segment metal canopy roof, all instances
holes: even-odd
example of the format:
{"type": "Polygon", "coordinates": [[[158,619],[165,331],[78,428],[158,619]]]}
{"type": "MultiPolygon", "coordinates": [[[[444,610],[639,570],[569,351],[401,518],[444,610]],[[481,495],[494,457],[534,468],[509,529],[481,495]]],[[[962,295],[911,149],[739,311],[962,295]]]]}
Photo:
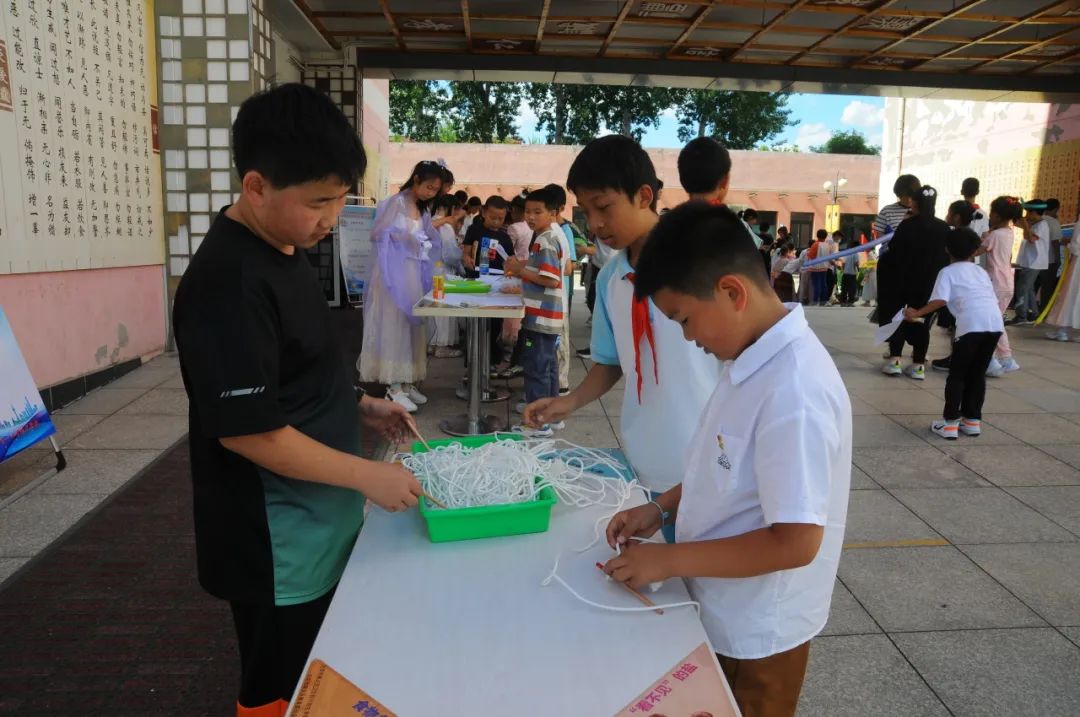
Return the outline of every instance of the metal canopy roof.
{"type": "Polygon", "coordinates": [[[1080,0],[743,0],[663,2],[627,0],[277,0],[304,14],[307,28],[290,21],[280,31],[308,48],[315,32],[326,50],[345,51],[367,74],[404,79],[480,79],[688,86],[709,88],[807,91],[1028,101],[1080,101],[1080,0]]]}

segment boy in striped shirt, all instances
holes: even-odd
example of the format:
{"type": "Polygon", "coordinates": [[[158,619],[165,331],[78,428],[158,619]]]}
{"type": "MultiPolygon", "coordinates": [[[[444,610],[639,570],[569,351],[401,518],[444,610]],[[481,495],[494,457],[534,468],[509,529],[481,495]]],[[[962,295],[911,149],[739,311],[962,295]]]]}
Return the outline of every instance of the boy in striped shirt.
{"type": "MultiPolygon", "coordinates": [[[[506,261],[504,266],[522,279],[525,314],[522,329],[524,336],[522,363],[524,370],[526,403],[559,395],[559,375],[557,354],[564,320],[563,261],[560,240],[561,230],[557,223],[559,197],[545,187],[527,194],[525,201],[525,221],[535,234],[527,262],[514,259],[506,261]]],[[[553,429],[563,428],[563,423],[545,425],[536,430],[523,429],[534,435],[551,435],[553,429]]]]}

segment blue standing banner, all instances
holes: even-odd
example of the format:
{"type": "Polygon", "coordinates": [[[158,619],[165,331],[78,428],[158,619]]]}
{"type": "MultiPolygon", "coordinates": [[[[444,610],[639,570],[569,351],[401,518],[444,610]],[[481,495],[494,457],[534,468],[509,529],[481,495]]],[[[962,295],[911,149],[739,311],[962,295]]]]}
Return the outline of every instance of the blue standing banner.
{"type": "Polygon", "coordinates": [[[0,306],[0,463],[41,441],[54,435],[56,430],[25,361],[4,311],[0,306]]]}

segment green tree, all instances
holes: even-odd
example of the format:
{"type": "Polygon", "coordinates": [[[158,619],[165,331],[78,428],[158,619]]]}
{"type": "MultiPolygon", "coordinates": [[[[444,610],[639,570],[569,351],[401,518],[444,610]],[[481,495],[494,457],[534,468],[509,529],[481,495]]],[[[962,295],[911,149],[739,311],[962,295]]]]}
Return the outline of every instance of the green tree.
{"type": "Polygon", "coordinates": [[[640,142],[646,130],[658,126],[663,112],[672,106],[679,91],[666,88],[635,86],[594,86],[589,88],[592,99],[596,104],[600,116],[608,129],[633,138],[640,142]]]}
{"type": "Polygon", "coordinates": [[[524,95],[524,86],[518,83],[463,81],[450,82],[451,97],[449,111],[458,141],[488,143],[505,140],[516,136],[519,107],[524,95]]]}
{"type": "Polygon", "coordinates": [[[790,120],[791,110],[787,108],[788,93],[773,93],[701,90],[692,89],[675,91],[676,106],[679,122],[678,137],[685,142],[697,137],[712,136],[730,149],[749,150],[777,136],[786,128],[797,123],[790,120]]]}
{"type": "Polygon", "coordinates": [[[432,81],[394,80],[390,82],[390,129],[392,134],[419,142],[429,142],[440,141],[440,124],[445,116],[447,97],[447,92],[439,83],[432,81]]]}
{"type": "Polygon", "coordinates": [[[869,144],[865,136],[856,130],[834,132],[827,141],[822,145],[811,147],[811,151],[817,153],[871,155],[880,155],[880,147],[869,144]]]}
{"type": "Polygon", "coordinates": [[[537,130],[544,132],[548,144],[584,145],[599,134],[603,121],[596,103],[596,87],[584,85],[546,83],[530,83],[526,90],[526,97],[530,107],[537,116],[537,130]]]}

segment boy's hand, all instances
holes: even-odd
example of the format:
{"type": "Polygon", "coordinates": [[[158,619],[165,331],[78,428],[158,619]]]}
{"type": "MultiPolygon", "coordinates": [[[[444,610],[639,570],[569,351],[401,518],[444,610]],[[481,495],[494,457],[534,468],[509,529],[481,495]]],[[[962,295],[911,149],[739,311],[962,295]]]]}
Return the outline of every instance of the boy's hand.
{"type": "Polygon", "coordinates": [[[570,416],[575,407],[569,396],[540,399],[529,404],[523,412],[523,420],[525,424],[533,428],[539,428],[546,424],[561,421],[570,416]]]}
{"type": "Polygon", "coordinates": [[[917,310],[911,307],[905,307],[903,311],[903,316],[906,321],[913,322],[919,318],[917,310]]]}
{"type": "Polygon", "coordinates": [[[614,549],[618,546],[627,546],[632,543],[631,538],[636,537],[649,538],[662,528],[662,516],[656,505],[648,503],[628,510],[621,511],[613,516],[607,527],[606,534],[608,545],[614,549]]]}
{"type": "Polygon", "coordinates": [[[366,463],[365,468],[370,467],[362,476],[359,490],[371,501],[388,512],[398,512],[407,510],[417,505],[418,496],[422,494],[422,489],[416,477],[400,463],[366,463]]]}
{"type": "Polygon", "coordinates": [[[517,275],[521,274],[526,266],[527,263],[515,257],[509,257],[504,260],[504,270],[509,271],[517,275]]]}
{"type": "Polygon", "coordinates": [[[365,395],[360,404],[361,420],[364,425],[377,431],[390,442],[397,444],[413,435],[413,430],[415,426],[414,419],[401,405],[389,400],[376,398],[365,395]]]}
{"type": "Polygon", "coordinates": [[[639,589],[655,582],[661,582],[672,576],[668,568],[666,559],[672,546],[665,544],[634,543],[625,545],[622,554],[608,561],[603,570],[614,580],[627,584],[634,588],[639,589]]]}

